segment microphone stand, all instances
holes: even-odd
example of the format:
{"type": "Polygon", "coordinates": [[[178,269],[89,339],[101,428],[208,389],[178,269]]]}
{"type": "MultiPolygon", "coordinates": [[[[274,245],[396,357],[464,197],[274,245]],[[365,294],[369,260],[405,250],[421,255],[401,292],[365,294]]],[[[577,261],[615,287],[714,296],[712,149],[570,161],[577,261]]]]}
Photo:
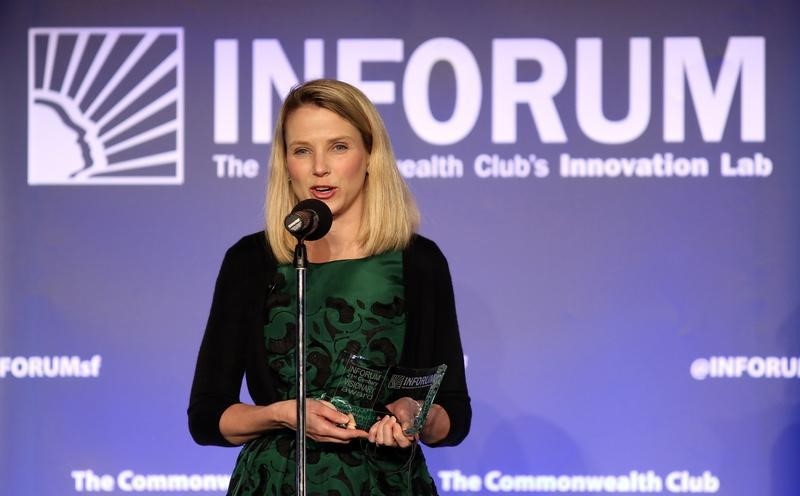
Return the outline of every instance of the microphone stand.
{"type": "Polygon", "coordinates": [[[305,307],[306,285],[306,276],[308,264],[305,239],[312,241],[322,238],[330,230],[333,219],[330,209],[325,203],[317,199],[307,199],[299,202],[285,219],[284,226],[298,241],[295,249],[293,263],[296,271],[297,321],[296,350],[296,370],[295,381],[297,398],[296,433],[296,495],[306,496],[307,469],[306,458],[307,447],[306,428],[306,405],[307,385],[306,381],[307,361],[306,340],[307,336],[305,307]]]}
{"type": "Polygon", "coordinates": [[[302,239],[298,239],[294,254],[293,263],[296,271],[297,319],[296,360],[296,371],[295,382],[297,394],[296,454],[296,495],[301,496],[306,496],[306,376],[306,339],[305,316],[305,303],[307,260],[306,248],[302,239]]]}

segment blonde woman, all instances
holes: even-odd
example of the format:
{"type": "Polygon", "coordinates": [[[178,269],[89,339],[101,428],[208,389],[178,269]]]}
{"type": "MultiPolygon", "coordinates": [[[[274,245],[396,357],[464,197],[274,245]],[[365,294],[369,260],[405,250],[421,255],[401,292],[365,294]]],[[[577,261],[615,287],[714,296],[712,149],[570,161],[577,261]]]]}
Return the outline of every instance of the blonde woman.
{"type": "Polygon", "coordinates": [[[296,407],[294,385],[294,270],[291,263],[295,240],[283,227],[283,220],[298,201],[313,198],[326,202],[335,219],[329,233],[320,240],[306,242],[310,264],[306,304],[308,329],[307,484],[309,494],[344,495],[437,494],[417,441],[433,446],[458,445],[468,433],[471,415],[448,262],[433,242],[415,233],[420,217],[408,188],[398,172],[386,129],[373,104],[356,88],[340,81],[320,79],[299,85],[290,92],[281,109],[274,136],[266,195],[266,230],[244,237],[227,251],[219,274],[205,333],[200,349],[188,412],[191,435],[200,444],[244,446],[236,463],[228,495],[287,494],[294,492],[296,407]],[[354,352],[382,365],[421,368],[447,364],[446,375],[420,435],[411,437],[402,432],[412,419],[415,402],[398,400],[386,406],[390,412],[366,430],[347,428],[348,416],[313,398],[331,390],[333,377],[340,377],[344,364],[339,358],[354,352]],[[238,397],[244,375],[253,404],[242,403],[238,397]]]}

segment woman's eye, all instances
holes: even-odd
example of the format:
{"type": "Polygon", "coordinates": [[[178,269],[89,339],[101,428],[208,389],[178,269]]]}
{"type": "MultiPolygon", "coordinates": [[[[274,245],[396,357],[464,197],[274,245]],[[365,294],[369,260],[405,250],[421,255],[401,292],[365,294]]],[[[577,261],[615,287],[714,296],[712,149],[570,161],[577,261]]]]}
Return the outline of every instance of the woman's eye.
{"type": "Polygon", "coordinates": [[[343,143],[336,143],[333,148],[334,150],[339,151],[343,151],[348,149],[347,145],[343,143]]]}
{"type": "Polygon", "coordinates": [[[298,148],[293,151],[294,156],[295,155],[301,155],[309,153],[309,150],[306,148],[298,148]]]}

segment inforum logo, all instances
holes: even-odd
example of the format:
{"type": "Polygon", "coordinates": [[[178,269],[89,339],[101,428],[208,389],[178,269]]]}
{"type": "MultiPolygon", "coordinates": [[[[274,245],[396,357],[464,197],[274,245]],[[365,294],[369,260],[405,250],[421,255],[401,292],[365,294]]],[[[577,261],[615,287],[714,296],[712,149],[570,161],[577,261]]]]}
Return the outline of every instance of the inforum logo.
{"type": "Polygon", "coordinates": [[[34,28],[29,30],[28,62],[28,185],[110,185],[183,184],[183,28],[34,28]]]}

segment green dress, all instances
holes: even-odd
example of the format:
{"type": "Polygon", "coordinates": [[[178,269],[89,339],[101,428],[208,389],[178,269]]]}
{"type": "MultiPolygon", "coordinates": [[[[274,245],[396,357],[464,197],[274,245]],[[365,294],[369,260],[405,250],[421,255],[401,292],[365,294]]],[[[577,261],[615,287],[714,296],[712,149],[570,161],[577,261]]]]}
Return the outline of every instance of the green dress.
{"type": "MultiPolygon", "coordinates": [[[[307,381],[308,397],[314,398],[332,394],[344,371],[344,358],[352,354],[361,355],[378,364],[389,366],[395,365],[400,361],[406,326],[401,252],[395,251],[362,259],[334,261],[310,266],[307,275],[306,313],[308,364],[307,381]]],[[[332,496],[367,495],[424,495],[437,494],[421,451],[416,447],[405,449],[376,446],[366,440],[354,440],[348,444],[320,443],[307,439],[307,494],[332,496]]],[[[295,431],[286,429],[269,432],[246,444],[239,455],[230,484],[228,495],[289,495],[295,493],[295,431]]],[[[267,349],[267,362],[282,399],[295,399],[295,269],[290,265],[281,265],[267,300],[268,321],[264,328],[264,343],[267,349]]]]}

